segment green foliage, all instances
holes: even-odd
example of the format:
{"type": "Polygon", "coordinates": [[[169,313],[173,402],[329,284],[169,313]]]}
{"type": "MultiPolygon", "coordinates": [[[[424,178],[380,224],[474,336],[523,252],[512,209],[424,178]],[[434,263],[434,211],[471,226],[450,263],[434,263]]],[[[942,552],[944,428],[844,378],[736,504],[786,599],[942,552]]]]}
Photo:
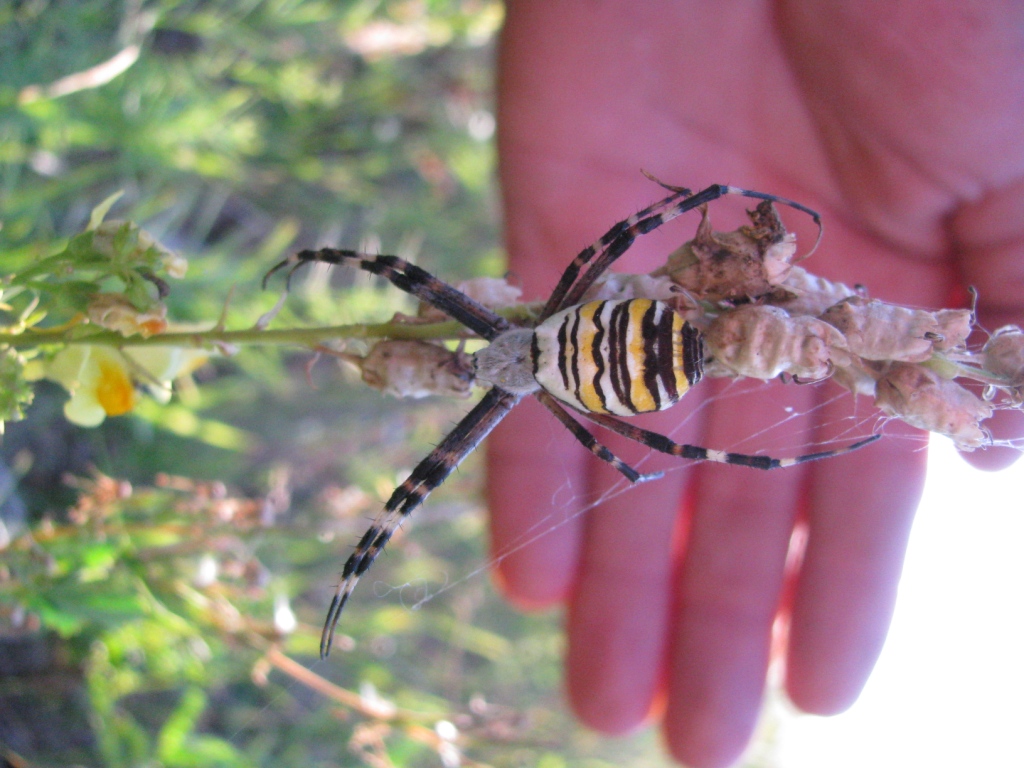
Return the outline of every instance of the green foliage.
{"type": "Polygon", "coordinates": [[[159,221],[158,238],[195,245],[231,238],[235,247],[258,240],[272,223],[293,216],[303,223],[302,239],[340,236],[349,242],[375,232],[405,234],[426,228],[432,251],[455,255],[482,245],[493,249],[494,226],[480,215],[487,207],[491,159],[487,136],[488,51],[480,46],[492,37],[501,13],[494,2],[442,2],[428,9],[409,2],[261,2],[213,3],[168,1],[143,4],[89,3],[108,12],[101,26],[76,3],[33,3],[37,12],[12,18],[2,29],[15,76],[6,81],[21,92],[0,118],[0,154],[5,160],[4,228],[0,240],[9,250],[32,250],[32,243],[59,233],[84,196],[126,189],[123,205],[159,221]],[[141,46],[141,55],[122,75],[59,98],[45,98],[47,84],[102,63],[132,45],[141,46]],[[74,15],[63,27],[51,17],[65,13],[80,15],[85,33],[63,40],[64,57],[51,55],[60,30],[74,28],[74,15]]]}
{"type": "Polygon", "coordinates": [[[9,347],[0,347],[0,434],[2,434],[4,422],[21,420],[24,415],[24,408],[31,404],[33,396],[32,386],[26,381],[24,373],[26,359],[15,350],[9,347]]]}
{"type": "MultiPolygon", "coordinates": [[[[216,4],[197,0],[37,0],[0,7],[0,267],[5,333],[0,350],[0,417],[12,420],[0,450],[29,506],[27,529],[0,528],[0,640],[21,636],[52,651],[36,694],[48,703],[54,668],[71,675],[60,719],[40,718],[52,740],[21,756],[39,765],[436,765],[456,747],[472,759],[494,765],[550,764],[657,764],[657,747],[639,740],[611,746],[570,725],[558,692],[561,639],[556,617],[520,617],[499,602],[481,574],[458,582],[486,562],[475,459],[433,496],[347,611],[337,652],[328,664],[315,661],[319,628],[340,553],[358,537],[401,471],[423,456],[463,409],[459,404],[408,405],[356,386],[333,366],[320,363],[305,376],[309,355],[262,348],[214,356],[170,405],[148,400],[90,430],[68,424],[60,414],[67,393],[24,377],[52,365],[61,345],[105,348],[125,352],[124,332],[81,321],[101,294],[121,296],[140,315],[166,306],[168,318],[248,330],[277,296],[257,289],[264,271],[290,251],[323,243],[399,252],[452,279],[502,273],[492,175],[491,57],[502,8],[495,0],[238,0],[216,4]],[[413,612],[408,605],[456,580],[447,592],[413,612]],[[188,258],[188,276],[164,279],[179,268],[168,248],[188,258]]],[[[299,279],[275,326],[318,326],[381,321],[412,307],[400,292],[340,273],[333,281],[299,279]]],[[[245,342],[209,335],[206,353],[245,342]]],[[[142,348],[155,339],[136,332],[129,342],[142,348]]],[[[138,386],[154,384],[129,366],[138,386]]],[[[0,697],[15,695],[0,677],[0,697]]],[[[0,730],[0,741],[24,734],[0,730]]]]}
{"type": "Polygon", "coordinates": [[[106,764],[132,766],[155,761],[167,765],[248,765],[229,742],[194,733],[208,701],[202,689],[223,675],[224,642],[237,635],[274,641],[281,636],[271,627],[243,620],[226,626],[225,616],[250,615],[267,598],[262,590],[251,590],[251,574],[263,572],[256,561],[239,562],[234,552],[244,550],[243,539],[259,529],[258,506],[250,500],[225,498],[217,488],[167,478],[161,486],[134,491],[128,484],[102,476],[78,483],[80,495],[67,524],[57,525],[48,521],[9,543],[5,553],[5,578],[0,584],[0,610],[10,618],[12,606],[28,611],[69,641],[69,648],[81,654],[96,745],[106,764]],[[125,705],[130,698],[183,687],[178,704],[153,734],[125,705]],[[216,576],[199,579],[194,573],[203,561],[211,562],[216,576]]]}
{"type": "Polygon", "coordinates": [[[116,281],[118,290],[140,311],[148,310],[159,298],[154,287],[155,274],[164,269],[162,260],[171,255],[159,247],[133,222],[107,222],[71,238],[65,248],[57,254],[37,261],[29,267],[10,276],[9,283],[12,287],[45,294],[59,294],[54,302],[66,311],[84,312],[93,296],[107,281],[116,281]],[[82,272],[89,273],[89,279],[82,279],[82,272]]]}
{"type": "Polygon", "coordinates": [[[51,325],[55,319],[66,323],[77,313],[85,313],[94,297],[105,289],[111,289],[123,296],[141,313],[155,307],[168,289],[160,275],[181,261],[132,221],[102,221],[120,194],[116,193],[94,208],[85,231],[68,239],[66,245],[53,255],[38,259],[2,277],[0,297],[7,304],[6,313],[16,315],[17,321],[3,330],[17,332],[40,325],[49,314],[51,325]]]}

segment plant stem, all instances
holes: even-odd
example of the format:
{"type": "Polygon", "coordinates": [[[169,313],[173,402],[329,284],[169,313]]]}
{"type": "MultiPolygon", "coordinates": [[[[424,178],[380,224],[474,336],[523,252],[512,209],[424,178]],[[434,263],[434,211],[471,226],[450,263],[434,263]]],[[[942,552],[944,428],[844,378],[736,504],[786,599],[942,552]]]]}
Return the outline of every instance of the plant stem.
{"type": "MultiPolygon", "coordinates": [[[[88,334],[72,334],[63,330],[56,333],[52,330],[31,330],[20,333],[0,333],[0,344],[21,348],[55,344],[86,344],[122,347],[165,346],[192,347],[208,347],[221,344],[236,345],[293,345],[309,347],[334,339],[370,339],[383,338],[409,340],[454,340],[467,337],[464,327],[455,321],[436,323],[395,322],[369,324],[352,324],[312,328],[268,329],[252,328],[240,330],[211,329],[207,330],[163,333],[148,337],[125,337],[113,331],[99,331],[88,334]]],[[[500,312],[503,316],[515,319],[526,318],[530,310],[529,305],[519,305],[500,312]]]]}

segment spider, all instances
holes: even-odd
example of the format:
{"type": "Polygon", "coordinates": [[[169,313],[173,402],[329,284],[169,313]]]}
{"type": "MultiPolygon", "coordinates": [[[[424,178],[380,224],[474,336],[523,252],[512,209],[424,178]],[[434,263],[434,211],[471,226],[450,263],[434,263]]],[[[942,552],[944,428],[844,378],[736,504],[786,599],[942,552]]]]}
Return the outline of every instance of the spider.
{"type": "Polygon", "coordinates": [[[661,473],[642,474],[618,458],[567,411],[566,407],[596,424],[660,452],[695,461],[708,461],[767,470],[845,454],[877,440],[877,434],[842,448],[786,458],[731,453],[681,443],[615,418],[667,409],[702,378],[704,354],[701,332],[665,303],[648,299],[603,300],[581,303],[588,288],[641,236],[687,211],[729,194],[778,202],[809,214],[821,228],[820,215],[803,205],[774,195],[716,184],[694,194],[688,189],[663,185],[672,194],[616,224],[595,243],[579,253],[565,270],[532,327],[519,327],[419,267],[397,257],[330,248],[300,251],[274,266],[263,279],[264,287],[272,274],[290,265],[287,283],[296,269],[306,263],[349,264],[389,280],[393,285],[442,311],[491,344],[473,355],[477,379],[492,385],[484,396],[394,492],[347,560],[325,621],[320,644],[321,659],[329,655],[338,619],[357,583],[404,520],[460,463],[525,396],[533,395],[595,456],[611,465],[633,484],[660,477],[661,473]]]}

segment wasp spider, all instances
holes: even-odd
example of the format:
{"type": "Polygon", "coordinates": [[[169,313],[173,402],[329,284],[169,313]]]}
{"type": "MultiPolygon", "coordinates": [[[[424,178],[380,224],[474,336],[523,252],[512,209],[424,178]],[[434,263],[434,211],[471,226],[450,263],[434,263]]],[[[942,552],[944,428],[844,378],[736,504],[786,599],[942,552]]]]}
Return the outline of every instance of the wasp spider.
{"type": "Polygon", "coordinates": [[[641,474],[617,457],[566,411],[565,406],[600,426],[662,452],[685,459],[773,469],[847,453],[877,439],[876,435],[839,449],[786,458],[738,454],[677,443],[666,437],[615,418],[667,409],[702,377],[703,347],[701,333],[665,303],[648,299],[611,300],[580,303],[587,289],[639,237],[687,211],[729,194],[780,202],[809,214],[821,225],[818,214],[797,203],[771,195],[718,184],[695,194],[684,188],[668,187],[672,194],[616,225],[570,262],[532,328],[514,327],[510,322],[424,270],[397,257],[329,248],[301,251],[274,267],[266,276],[290,265],[289,276],[304,263],[349,264],[389,280],[393,285],[446,313],[491,344],[474,355],[477,379],[492,385],[489,391],[395,491],[346,562],[325,622],[320,648],[321,658],[329,654],[337,621],[358,580],[365,573],[405,517],[424,501],[525,395],[534,395],[587,449],[635,483],[659,476],[641,474]]]}

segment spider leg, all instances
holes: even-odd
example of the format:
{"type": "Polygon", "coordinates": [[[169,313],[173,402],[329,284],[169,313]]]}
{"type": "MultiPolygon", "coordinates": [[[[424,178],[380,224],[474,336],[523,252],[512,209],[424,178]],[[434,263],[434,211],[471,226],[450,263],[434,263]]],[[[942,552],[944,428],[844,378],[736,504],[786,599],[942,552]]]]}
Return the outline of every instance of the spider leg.
{"type": "Polygon", "coordinates": [[[598,458],[606,462],[622,474],[633,484],[659,478],[663,476],[662,472],[642,474],[621,460],[605,446],[598,441],[588,430],[568,413],[553,396],[541,389],[535,396],[573,435],[580,443],[598,458]]]}
{"type": "Polygon", "coordinates": [[[787,467],[806,462],[839,456],[858,449],[878,440],[882,435],[875,434],[846,446],[836,449],[783,458],[735,453],[715,450],[693,445],[676,443],[664,435],[638,427],[609,416],[581,411],[582,414],[595,423],[617,433],[660,452],[695,461],[706,461],[743,466],[767,470],[787,467]]]}
{"type": "MultiPolygon", "coordinates": [[[[582,270],[599,252],[603,253],[611,244],[616,242],[625,233],[633,229],[639,222],[647,219],[660,210],[667,207],[680,198],[692,195],[691,191],[684,188],[669,188],[673,192],[669,196],[639,211],[628,218],[615,224],[595,242],[579,253],[564,271],[540,314],[539,321],[543,320],[571,303],[564,300],[582,270]]],[[[635,238],[635,233],[628,241],[616,257],[626,250],[635,238]]]]}
{"type": "Polygon", "coordinates": [[[424,301],[448,315],[483,338],[490,340],[511,326],[508,321],[425,270],[397,256],[367,254],[345,249],[324,248],[317,250],[304,250],[292,255],[272,268],[263,278],[264,289],[268,280],[277,271],[290,266],[286,283],[289,288],[291,277],[298,268],[307,263],[318,262],[336,265],[348,263],[363,270],[385,278],[399,289],[424,301]]]}
{"type": "Polygon", "coordinates": [[[541,321],[555,312],[580,302],[585,292],[633,243],[639,235],[646,234],[684,213],[727,195],[736,195],[781,203],[809,215],[819,227],[818,241],[822,233],[822,222],[819,213],[795,201],[769,194],[721,184],[712,185],[695,194],[689,194],[689,190],[662,185],[674,191],[672,195],[616,225],[597,242],[580,253],[567,268],[540,317],[541,321]],[[579,272],[592,260],[584,275],[579,272]]]}
{"type": "Polygon", "coordinates": [[[493,387],[428,456],[417,465],[409,476],[393,493],[378,516],[359,542],[343,567],[341,579],[327,615],[321,638],[320,654],[323,659],[329,654],[340,615],[359,579],[368,569],[404,519],[425,500],[476,447],[519,401],[521,397],[493,387]]]}

